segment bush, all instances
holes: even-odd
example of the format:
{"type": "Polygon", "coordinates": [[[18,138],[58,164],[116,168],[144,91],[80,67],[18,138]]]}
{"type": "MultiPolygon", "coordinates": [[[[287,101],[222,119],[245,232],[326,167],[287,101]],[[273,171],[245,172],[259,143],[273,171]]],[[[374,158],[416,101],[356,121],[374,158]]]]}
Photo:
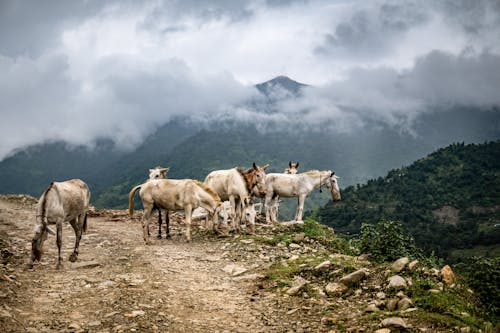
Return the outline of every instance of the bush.
{"type": "Polygon", "coordinates": [[[482,303],[494,320],[498,322],[500,319],[500,256],[492,258],[476,257],[470,258],[465,262],[457,266],[457,269],[462,275],[469,285],[478,295],[482,303]]]}
{"type": "Polygon", "coordinates": [[[370,254],[370,258],[376,262],[393,261],[401,257],[406,256],[414,258],[417,257],[421,258],[421,253],[416,246],[413,238],[405,233],[401,223],[397,221],[392,221],[383,219],[375,225],[365,223],[361,227],[360,235],[358,241],[361,252],[370,254]]]}

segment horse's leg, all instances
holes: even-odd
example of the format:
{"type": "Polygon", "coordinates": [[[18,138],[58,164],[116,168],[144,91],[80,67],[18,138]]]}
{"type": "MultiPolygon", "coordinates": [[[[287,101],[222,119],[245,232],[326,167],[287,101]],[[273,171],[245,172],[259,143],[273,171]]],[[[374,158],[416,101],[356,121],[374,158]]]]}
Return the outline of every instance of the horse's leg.
{"type": "Polygon", "coordinates": [[[149,226],[152,210],[153,209],[152,205],[144,205],[143,203],[143,211],[144,209],[142,220],[143,234],[143,238],[146,245],[150,245],[149,234],[149,226]]]}
{"type": "Polygon", "coordinates": [[[295,219],[297,221],[302,221],[302,217],[304,204],[306,196],[304,195],[299,195],[298,198],[298,204],[295,219]]]}
{"type": "Polygon", "coordinates": [[[230,195],[229,198],[231,208],[230,215],[232,222],[234,231],[235,229],[236,231],[236,223],[237,225],[236,218],[236,209],[237,211],[236,204],[236,199],[234,195],[230,195]]]}
{"type": "Polygon", "coordinates": [[[235,232],[239,233],[242,220],[242,207],[243,203],[240,197],[235,200],[235,207],[236,207],[234,223],[233,224],[235,227],[235,232]]]}
{"type": "Polygon", "coordinates": [[[70,222],[70,223],[74,230],[75,234],[75,244],[73,253],[69,256],[69,261],[74,262],[77,260],[79,244],[81,239],[83,228],[83,223],[84,215],[82,214],[75,219],[71,221],[70,222]]]}
{"type": "MultiPolygon", "coordinates": [[[[163,238],[161,236],[161,225],[162,223],[161,210],[158,206],[157,208],[158,214],[158,233],[157,238],[159,239],[163,238]]],[[[168,217],[168,212],[167,214],[167,219],[168,217]]]]}
{"type": "Polygon", "coordinates": [[[192,210],[192,206],[193,205],[189,204],[184,207],[185,215],[186,233],[186,241],[189,242],[191,241],[191,226],[192,210]]]}
{"type": "Polygon", "coordinates": [[[266,224],[271,224],[272,222],[271,206],[272,204],[272,193],[269,195],[266,194],[265,201],[265,210],[266,220],[266,224]]]}
{"type": "Polygon", "coordinates": [[[63,260],[61,255],[62,237],[62,220],[58,220],[56,224],[57,228],[56,243],[57,243],[58,251],[58,260],[57,264],[56,269],[60,269],[62,266],[62,262],[63,260]]]}
{"type": "Polygon", "coordinates": [[[166,238],[169,239],[171,238],[169,226],[169,212],[167,209],[165,212],[165,216],[166,232],[166,238]]]}

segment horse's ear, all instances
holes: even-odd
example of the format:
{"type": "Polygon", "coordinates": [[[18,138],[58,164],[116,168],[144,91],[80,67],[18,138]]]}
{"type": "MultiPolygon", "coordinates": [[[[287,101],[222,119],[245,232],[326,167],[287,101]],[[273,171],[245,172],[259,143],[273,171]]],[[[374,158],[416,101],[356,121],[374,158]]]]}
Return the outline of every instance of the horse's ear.
{"type": "Polygon", "coordinates": [[[293,167],[292,166],[292,162],[290,160],[289,162],[289,168],[293,167]]]}
{"type": "Polygon", "coordinates": [[[299,166],[299,162],[297,160],[296,165],[295,167],[298,168],[299,166]]]}
{"type": "Polygon", "coordinates": [[[253,169],[257,170],[257,166],[255,162],[253,162],[253,169]]]}
{"type": "Polygon", "coordinates": [[[154,169],[149,169],[149,171],[150,173],[154,171],[154,169]]]}
{"type": "Polygon", "coordinates": [[[167,173],[168,172],[170,168],[168,167],[166,168],[161,168],[160,172],[161,171],[163,173],[167,173]]]}
{"type": "Polygon", "coordinates": [[[330,177],[335,175],[335,173],[336,172],[332,171],[330,177]]]}
{"type": "Polygon", "coordinates": [[[265,170],[269,167],[269,164],[267,164],[263,166],[262,169],[265,170]]]}

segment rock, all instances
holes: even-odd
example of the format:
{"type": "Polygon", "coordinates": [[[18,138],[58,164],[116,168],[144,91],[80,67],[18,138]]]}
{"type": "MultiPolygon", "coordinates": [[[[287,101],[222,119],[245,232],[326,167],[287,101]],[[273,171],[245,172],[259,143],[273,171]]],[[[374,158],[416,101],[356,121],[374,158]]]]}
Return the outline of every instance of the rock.
{"type": "Polygon", "coordinates": [[[325,291],[328,296],[337,296],[342,294],[349,289],[348,288],[345,284],[339,283],[334,282],[332,283],[328,283],[325,287],[325,291]]]}
{"type": "Polygon", "coordinates": [[[295,295],[309,282],[303,278],[299,276],[294,277],[294,281],[292,287],[289,288],[286,293],[291,296],[295,295]]]}
{"type": "Polygon", "coordinates": [[[391,299],[387,302],[386,307],[388,311],[395,311],[397,307],[397,305],[399,301],[400,300],[396,298],[392,298],[394,299],[391,299]]]}
{"type": "Polygon", "coordinates": [[[383,320],[382,319],[381,325],[383,328],[396,329],[403,329],[407,327],[405,322],[402,318],[398,317],[390,317],[383,320]]]}
{"type": "Polygon", "coordinates": [[[398,275],[394,275],[389,278],[388,281],[387,289],[391,289],[392,288],[398,290],[405,289],[407,288],[407,284],[404,278],[398,275]]]}
{"type": "Polygon", "coordinates": [[[88,261],[86,262],[82,262],[72,263],[71,266],[72,269],[79,269],[88,268],[92,268],[100,266],[100,263],[96,261],[88,261]]]}
{"type": "Polygon", "coordinates": [[[386,294],[383,292],[377,292],[376,295],[377,299],[378,299],[382,300],[386,298],[386,294]]]}
{"type": "Polygon", "coordinates": [[[360,281],[366,277],[366,273],[364,269],[360,269],[345,276],[340,279],[339,281],[345,285],[348,285],[356,283],[360,281]]]}
{"type": "Polygon", "coordinates": [[[331,262],[328,260],[321,263],[314,267],[314,270],[317,271],[324,271],[331,267],[331,262]]]}
{"type": "Polygon", "coordinates": [[[239,241],[242,243],[245,244],[250,244],[254,243],[254,240],[252,239],[244,239],[239,241]]]}
{"type": "Polygon", "coordinates": [[[365,312],[377,312],[381,310],[375,305],[377,304],[370,303],[365,310],[365,312]]]}
{"type": "Polygon", "coordinates": [[[115,287],[117,284],[116,282],[108,280],[109,281],[104,281],[100,283],[99,284],[97,287],[98,289],[102,289],[111,288],[115,287]]]}
{"type": "Polygon", "coordinates": [[[264,278],[265,276],[261,274],[257,273],[252,273],[254,274],[248,274],[240,276],[234,278],[235,281],[252,281],[264,278]]]}
{"type": "Polygon", "coordinates": [[[402,271],[406,266],[409,262],[409,258],[407,257],[402,257],[394,262],[391,266],[391,271],[394,273],[398,273],[402,271]]]}
{"type": "Polygon", "coordinates": [[[397,304],[397,309],[401,311],[403,311],[409,308],[412,304],[411,298],[405,297],[401,299],[400,299],[397,304]]]}
{"type": "Polygon", "coordinates": [[[90,327],[94,327],[102,325],[100,324],[102,323],[98,320],[94,320],[96,321],[92,321],[87,324],[90,327]]]}
{"type": "Polygon", "coordinates": [[[453,284],[454,284],[456,278],[450,266],[449,265],[445,265],[441,270],[440,272],[441,278],[445,284],[446,284],[449,286],[453,284]]]}
{"type": "Polygon", "coordinates": [[[76,331],[81,329],[80,325],[76,323],[72,322],[74,323],[70,323],[68,326],[68,330],[72,331],[76,331]]]}
{"type": "Polygon", "coordinates": [[[414,268],[418,265],[419,261],[418,260],[414,260],[408,264],[408,268],[410,271],[414,270],[414,268]]]}
{"type": "Polygon", "coordinates": [[[390,329],[386,328],[381,328],[383,329],[379,329],[374,332],[376,333],[390,333],[391,331],[390,329]]]}
{"type": "Polygon", "coordinates": [[[222,270],[227,273],[231,274],[233,276],[238,276],[248,271],[246,268],[233,264],[227,264],[222,270]]]}
{"type": "Polygon", "coordinates": [[[294,243],[290,243],[288,247],[291,249],[298,249],[302,247],[298,244],[294,243]]]}
{"type": "Polygon", "coordinates": [[[305,237],[305,234],[303,232],[299,232],[301,233],[297,233],[294,237],[294,240],[292,240],[296,243],[299,243],[303,241],[305,237]]]}
{"type": "Polygon", "coordinates": [[[144,316],[145,314],[145,312],[141,310],[135,310],[130,313],[125,313],[124,315],[125,317],[134,318],[140,316],[144,316]]]}

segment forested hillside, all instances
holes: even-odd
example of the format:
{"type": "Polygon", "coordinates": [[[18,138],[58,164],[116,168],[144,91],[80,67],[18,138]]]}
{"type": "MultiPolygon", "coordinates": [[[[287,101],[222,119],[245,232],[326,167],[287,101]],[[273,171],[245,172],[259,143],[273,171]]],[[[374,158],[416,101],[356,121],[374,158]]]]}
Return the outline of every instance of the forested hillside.
{"type": "Polygon", "coordinates": [[[439,150],[407,167],[390,171],[386,177],[370,180],[367,184],[347,187],[342,193],[342,201],[334,204],[330,202],[318,211],[321,222],[335,228],[337,232],[348,234],[358,234],[362,223],[376,223],[382,219],[397,220],[402,222],[405,227],[414,237],[418,245],[428,252],[435,251],[437,255],[458,261],[461,256],[471,255],[460,249],[474,248],[481,251],[484,256],[499,254],[500,242],[500,141],[482,144],[455,144],[439,150]]]}

